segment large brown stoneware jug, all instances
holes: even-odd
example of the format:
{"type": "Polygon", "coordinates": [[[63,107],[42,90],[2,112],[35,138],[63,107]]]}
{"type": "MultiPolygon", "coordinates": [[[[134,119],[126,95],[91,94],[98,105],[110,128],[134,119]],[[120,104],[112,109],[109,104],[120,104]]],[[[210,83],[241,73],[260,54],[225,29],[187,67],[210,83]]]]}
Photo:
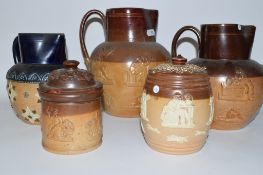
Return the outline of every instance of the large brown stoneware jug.
{"type": "Polygon", "coordinates": [[[91,70],[95,77],[95,79],[103,83],[103,94],[104,108],[106,112],[114,116],[125,117],[138,117],[140,112],[140,100],[143,89],[143,86],[149,69],[159,64],[167,61],[170,56],[168,51],[162,46],[156,42],[156,38],[158,15],[158,11],[138,8],[114,8],[106,10],[106,16],[101,12],[97,10],[92,10],[86,13],[81,21],[80,30],[80,42],[86,65],[91,70]],[[96,47],[90,58],[85,45],[85,31],[89,17],[95,14],[101,18],[105,34],[105,42],[96,47]]]}
{"type": "MultiPolygon", "coordinates": [[[[225,24],[205,24],[201,26],[201,32],[196,28],[192,26],[186,26],[180,29],[175,36],[173,41],[173,45],[176,45],[178,39],[183,32],[187,30],[191,30],[197,35],[200,46],[199,51],[199,58],[192,59],[189,63],[207,67],[207,70],[210,77],[210,81],[214,97],[215,111],[214,120],[211,128],[223,130],[231,130],[240,129],[246,126],[249,122],[253,120],[263,103],[263,69],[262,65],[250,59],[256,27],[251,25],[225,24]]],[[[176,49],[173,49],[172,54],[177,56],[176,49]]]]}

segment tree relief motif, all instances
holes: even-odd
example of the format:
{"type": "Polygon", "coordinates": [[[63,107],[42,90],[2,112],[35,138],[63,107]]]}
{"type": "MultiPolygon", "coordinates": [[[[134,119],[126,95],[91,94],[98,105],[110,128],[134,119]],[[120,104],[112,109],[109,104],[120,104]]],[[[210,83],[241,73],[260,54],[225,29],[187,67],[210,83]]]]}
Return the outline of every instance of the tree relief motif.
{"type": "Polygon", "coordinates": [[[137,86],[143,86],[149,69],[150,63],[148,58],[140,56],[141,57],[136,58],[133,62],[131,62],[125,76],[125,82],[126,86],[136,87],[137,86]]]}
{"type": "Polygon", "coordinates": [[[94,116],[93,116],[91,120],[87,121],[85,125],[86,132],[88,136],[88,140],[92,140],[96,139],[96,138],[101,136],[102,132],[102,127],[99,111],[97,111],[94,116]]]}
{"type": "Polygon", "coordinates": [[[91,68],[94,75],[95,79],[103,83],[103,85],[113,85],[113,81],[112,77],[113,77],[110,69],[110,65],[106,65],[108,64],[102,61],[94,61],[92,64],[92,68],[91,68]]]}
{"type": "Polygon", "coordinates": [[[104,61],[108,59],[108,58],[112,56],[116,49],[114,47],[107,45],[109,46],[105,46],[101,47],[99,51],[97,51],[95,55],[92,55],[91,67],[91,71],[92,71],[95,77],[95,79],[103,83],[103,85],[112,85],[114,84],[113,80],[113,76],[111,72],[111,67],[104,61]]]}
{"type": "Polygon", "coordinates": [[[47,106],[46,111],[48,119],[50,122],[50,123],[47,129],[47,138],[55,141],[64,142],[72,142],[73,140],[73,134],[75,129],[74,126],[73,122],[68,119],[64,119],[63,117],[59,117],[59,110],[56,108],[51,106],[47,106]]]}

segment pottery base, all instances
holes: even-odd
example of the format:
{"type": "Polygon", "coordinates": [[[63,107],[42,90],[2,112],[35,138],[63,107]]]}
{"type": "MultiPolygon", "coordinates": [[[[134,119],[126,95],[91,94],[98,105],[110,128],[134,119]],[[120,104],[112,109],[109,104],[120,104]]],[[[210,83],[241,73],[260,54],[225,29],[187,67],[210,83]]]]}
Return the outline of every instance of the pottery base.
{"type": "Polygon", "coordinates": [[[173,146],[161,145],[153,142],[148,139],[145,139],[146,142],[152,149],[162,153],[169,154],[178,155],[182,155],[191,154],[197,152],[201,150],[205,143],[197,145],[189,145],[186,147],[181,148],[179,147],[173,146]]]}
{"type": "Polygon", "coordinates": [[[42,147],[47,151],[52,153],[64,155],[71,155],[80,154],[93,151],[94,150],[101,146],[102,142],[101,140],[100,142],[92,147],[89,148],[84,150],[75,150],[63,151],[51,149],[46,146],[42,143],[42,147]]]}

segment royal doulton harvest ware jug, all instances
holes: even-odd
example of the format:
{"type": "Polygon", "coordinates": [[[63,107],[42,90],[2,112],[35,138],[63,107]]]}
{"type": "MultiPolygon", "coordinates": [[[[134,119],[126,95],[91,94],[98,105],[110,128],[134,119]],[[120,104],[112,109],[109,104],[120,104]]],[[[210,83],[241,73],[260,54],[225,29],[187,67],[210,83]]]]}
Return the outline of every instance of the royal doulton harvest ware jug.
{"type": "Polygon", "coordinates": [[[141,126],[144,137],[149,146],[158,151],[171,154],[189,154],[200,150],[205,143],[213,118],[213,98],[207,73],[204,67],[200,67],[192,64],[187,64],[185,58],[179,56],[172,59],[172,63],[161,64],[149,70],[141,101],[141,126]]]}
{"type": "Polygon", "coordinates": [[[156,42],[156,38],[158,15],[158,11],[138,8],[115,8],[106,10],[106,16],[101,12],[97,10],[92,10],[86,13],[82,20],[80,28],[80,41],[82,50],[87,67],[90,68],[96,79],[102,82],[104,91],[103,94],[104,108],[106,112],[114,116],[127,117],[138,117],[140,110],[140,100],[144,84],[148,69],[166,61],[170,56],[167,50],[162,46],[156,42]],[[98,15],[102,21],[105,33],[105,42],[96,47],[90,57],[89,57],[84,40],[86,25],[90,16],[95,14],[98,15]]]}
{"type": "Polygon", "coordinates": [[[88,71],[76,68],[80,62],[72,60],[64,61],[64,68],[52,71],[48,77],[48,81],[40,84],[39,87],[39,91],[42,103],[41,125],[42,131],[42,145],[48,151],[60,154],[76,154],[93,150],[101,144],[102,140],[102,130],[101,107],[102,85],[100,82],[95,81],[92,74],[88,71]]]}
{"type": "Polygon", "coordinates": [[[197,35],[200,46],[199,51],[199,58],[192,59],[189,63],[207,67],[208,72],[214,97],[215,107],[215,113],[214,120],[211,127],[215,129],[228,130],[241,129],[254,119],[262,104],[263,100],[263,67],[258,63],[250,59],[250,58],[256,27],[251,25],[225,24],[205,24],[201,26],[201,34],[198,29],[192,26],[187,26],[180,29],[175,36],[173,42],[173,55],[176,55],[175,46],[180,35],[186,30],[191,30],[197,35]]]}
{"type": "Polygon", "coordinates": [[[19,33],[15,39],[13,43],[13,54],[15,65],[11,67],[8,71],[6,76],[7,80],[7,89],[12,108],[18,117],[19,118],[27,123],[34,124],[40,124],[40,118],[41,108],[40,99],[37,90],[39,83],[47,80],[48,75],[51,71],[62,67],[62,62],[66,59],[65,42],[65,38],[64,34],[57,34],[53,33],[48,34],[40,33],[19,33]]]}

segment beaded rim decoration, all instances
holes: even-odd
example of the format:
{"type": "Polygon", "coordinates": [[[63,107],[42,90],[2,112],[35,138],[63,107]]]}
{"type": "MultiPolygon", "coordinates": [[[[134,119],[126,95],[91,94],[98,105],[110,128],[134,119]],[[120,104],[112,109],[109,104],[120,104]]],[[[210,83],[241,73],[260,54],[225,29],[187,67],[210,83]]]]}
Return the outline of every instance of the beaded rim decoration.
{"type": "Polygon", "coordinates": [[[153,73],[159,73],[157,72],[164,73],[177,73],[179,74],[188,73],[192,74],[197,73],[207,73],[206,71],[206,67],[202,67],[195,65],[191,64],[179,65],[169,64],[165,63],[167,64],[161,64],[149,70],[153,73]]]}

